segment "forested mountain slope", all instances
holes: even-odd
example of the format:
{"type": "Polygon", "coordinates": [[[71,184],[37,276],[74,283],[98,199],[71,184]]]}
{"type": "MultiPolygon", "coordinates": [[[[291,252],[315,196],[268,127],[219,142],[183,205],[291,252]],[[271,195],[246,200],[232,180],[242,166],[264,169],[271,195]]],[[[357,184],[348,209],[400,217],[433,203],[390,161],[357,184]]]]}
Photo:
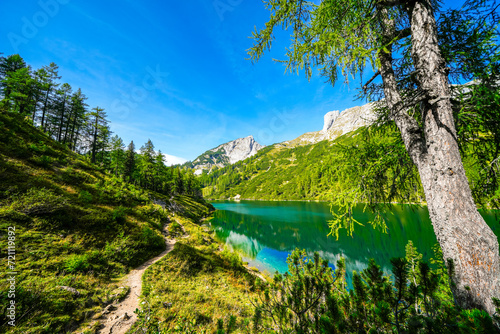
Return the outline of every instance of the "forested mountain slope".
{"type": "MultiPolygon", "coordinates": [[[[424,203],[424,198],[418,173],[405,150],[400,137],[393,124],[381,126],[362,127],[336,138],[332,141],[325,140],[309,145],[292,145],[288,142],[273,145],[260,150],[255,156],[220,169],[215,169],[210,173],[205,173],[200,177],[204,196],[211,199],[228,199],[233,198],[267,200],[320,200],[331,201],[342,193],[344,197],[358,196],[358,201],[371,203],[393,201],[412,203],[424,203]]],[[[486,135],[485,130],[492,131],[487,128],[478,126],[479,130],[471,130],[475,125],[471,123],[466,114],[464,119],[459,119],[460,140],[465,168],[476,202],[479,206],[498,207],[500,195],[500,189],[496,179],[497,164],[490,159],[498,153],[491,148],[497,147],[495,131],[492,135],[486,135]]]]}
{"type": "MultiPolygon", "coordinates": [[[[332,192],[336,191],[335,186],[338,180],[336,176],[339,166],[358,162],[354,161],[347,161],[342,158],[346,147],[357,144],[362,138],[362,128],[342,136],[333,141],[324,140],[314,144],[304,145],[288,148],[287,143],[272,145],[258,152],[255,156],[245,160],[201,176],[201,181],[204,186],[203,193],[207,198],[218,199],[232,198],[238,195],[243,199],[278,200],[329,200],[332,192]]],[[[391,145],[391,141],[380,137],[373,139],[380,144],[391,145]]],[[[415,201],[419,198],[419,194],[415,194],[415,201]]]]}

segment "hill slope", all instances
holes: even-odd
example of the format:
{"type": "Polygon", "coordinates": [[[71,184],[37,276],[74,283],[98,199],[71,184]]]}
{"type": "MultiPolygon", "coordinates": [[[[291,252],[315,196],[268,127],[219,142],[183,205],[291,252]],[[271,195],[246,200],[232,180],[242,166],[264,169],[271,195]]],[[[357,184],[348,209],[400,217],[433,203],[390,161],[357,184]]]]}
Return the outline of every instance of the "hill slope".
{"type": "MultiPolygon", "coordinates": [[[[16,333],[62,333],[72,331],[85,321],[89,321],[95,314],[99,314],[106,305],[124,296],[127,292],[111,282],[111,278],[122,275],[165,249],[164,239],[161,234],[163,226],[170,218],[174,212],[181,216],[200,218],[210,212],[211,206],[200,200],[194,200],[185,196],[168,198],[163,195],[141,189],[103,172],[26,122],[20,115],[11,113],[0,113],[0,223],[1,229],[0,248],[6,249],[11,245],[10,271],[17,274],[10,274],[4,270],[0,275],[0,298],[2,306],[15,302],[15,318],[9,316],[6,306],[2,308],[0,331],[16,333]],[[15,327],[8,325],[8,321],[15,321],[15,327]]],[[[7,254],[2,252],[2,262],[7,263],[7,254]]]]}

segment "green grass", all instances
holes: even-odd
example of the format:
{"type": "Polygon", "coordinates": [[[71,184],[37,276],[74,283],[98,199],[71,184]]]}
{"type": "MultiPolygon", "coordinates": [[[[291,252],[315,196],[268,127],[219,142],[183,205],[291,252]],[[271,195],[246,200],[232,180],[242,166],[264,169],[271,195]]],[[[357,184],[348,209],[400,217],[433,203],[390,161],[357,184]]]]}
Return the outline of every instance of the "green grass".
{"type": "MultiPolygon", "coordinates": [[[[169,221],[170,212],[151,202],[150,197],[162,200],[170,207],[183,208],[176,214],[198,219],[210,211],[210,205],[182,196],[171,201],[160,194],[145,191],[107,174],[78,155],[52,140],[40,131],[24,121],[19,115],[0,113],[0,248],[6,250],[8,245],[7,232],[9,227],[15,227],[16,259],[16,327],[7,326],[7,306],[9,302],[7,272],[3,269],[0,274],[0,332],[17,333],[60,333],[71,332],[87,323],[108,304],[125,293],[114,282],[130,270],[164,250],[165,246],[161,231],[164,224],[169,221]],[[60,287],[65,286],[78,290],[78,296],[60,287]]],[[[6,252],[2,252],[2,263],[7,264],[6,252]]]]}
{"type": "Polygon", "coordinates": [[[135,329],[141,329],[156,333],[184,332],[191,333],[212,333],[216,331],[220,320],[226,330],[228,325],[233,333],[250,333],[253,308],[249,299],[255,297],[255,286],[257,278],[244,267],[239,255],[222,248],[213,238],[207,228],[203,227],[195,219],[184,217],[175,217],[176,223],[181,226],[187,233],[187,237],[179,238],[173,250],[162,259],[147,269],[143,278],[143,302],[135,329]]]}

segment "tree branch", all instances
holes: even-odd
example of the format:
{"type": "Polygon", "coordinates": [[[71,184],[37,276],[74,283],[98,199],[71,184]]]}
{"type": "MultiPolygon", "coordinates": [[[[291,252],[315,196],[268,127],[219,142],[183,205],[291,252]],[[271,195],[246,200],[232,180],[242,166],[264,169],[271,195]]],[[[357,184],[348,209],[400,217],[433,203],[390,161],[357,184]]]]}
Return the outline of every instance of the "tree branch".
{"type": "Polygon", "coordinates": [[[363,84],[363,90],[366,95],[366,91],[369,84],[377,77],[381,74],[379,69],[365,84],[364,86],[363,84]]]}

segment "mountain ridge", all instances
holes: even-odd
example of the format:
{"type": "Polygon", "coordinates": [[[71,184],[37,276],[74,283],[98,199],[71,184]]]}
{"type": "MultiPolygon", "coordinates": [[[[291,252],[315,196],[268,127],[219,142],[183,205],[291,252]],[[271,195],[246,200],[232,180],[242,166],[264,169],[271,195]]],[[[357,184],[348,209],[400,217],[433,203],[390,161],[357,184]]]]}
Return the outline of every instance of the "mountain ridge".
{"type": "Polygon", "coordinates": [[[216,166],[220,168],[232,164],[250,157],[266,146],[260,144],[254,139],[253,135],[249,135],[249,136],[236,139],[220,145],[204,152],[191,162],[186,163],[185,165],[195,170],[195,174],[198,175],[202,174],[204,170],[209,170],[216,166]]]}

